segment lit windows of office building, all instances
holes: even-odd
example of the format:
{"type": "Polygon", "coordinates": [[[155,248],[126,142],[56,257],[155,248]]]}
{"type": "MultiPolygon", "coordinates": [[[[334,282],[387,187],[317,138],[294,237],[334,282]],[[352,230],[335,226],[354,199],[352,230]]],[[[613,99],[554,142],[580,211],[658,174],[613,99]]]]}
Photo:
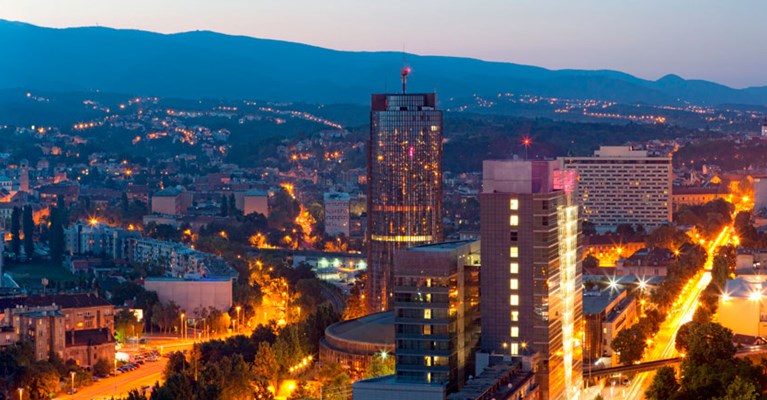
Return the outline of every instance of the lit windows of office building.
{"type": "Polygon", "coordinates": [[[404,83],[408,70],[403,70],[403,94],[374,94],[372,98],[370,138],[368,160],[368,226],[369,238],[368,261],[368,302],[370,312],[392,308],[389,304],[393,279],[392,269],[394,254],[399,249],[440,241],[442,237],[441,216],[442,202],[442,112],[436,109],[436,94],[406,94],[404,83]]]}
{"type": "Polygon", "coordinates": [[[579,399],[582,386],[581,342],[582,332],[582,307],[580,249],[578,210],[575,200],[575,173],[559,169],[557,161],[485,161],[483,167],[483,191],[480,195],[481,213],[481,251],[483,260],[481,279],[482,351],[487,353],[521,357],[538,353],[537,379],[540,386],[542,399],[579,399]]]}

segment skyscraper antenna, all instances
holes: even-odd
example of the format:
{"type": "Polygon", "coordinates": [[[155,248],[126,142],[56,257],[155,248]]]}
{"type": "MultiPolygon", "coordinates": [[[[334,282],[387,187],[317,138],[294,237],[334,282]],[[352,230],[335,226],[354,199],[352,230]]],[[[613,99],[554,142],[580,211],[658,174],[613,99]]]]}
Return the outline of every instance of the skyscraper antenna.
{"type": "Polygon", "coordinates": [[[406,92],[407,77],[411,71],[411,67],[403,67],[401,71],[402,90],[402,94],[405,94],[406,92]]]}

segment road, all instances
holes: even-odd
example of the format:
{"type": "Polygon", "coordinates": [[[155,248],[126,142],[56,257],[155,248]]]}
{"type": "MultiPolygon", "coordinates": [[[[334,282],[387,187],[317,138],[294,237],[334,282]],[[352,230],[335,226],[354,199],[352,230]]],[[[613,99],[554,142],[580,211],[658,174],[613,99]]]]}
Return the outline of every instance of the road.
{"type": "Polygon", "coordinates": [[[158,361],[142,365],[139,369],[104,379],[80,390],[76,394],[59,396],[58,398],[63,400],[70,399],[76,400],[109,399],[113,397],[120,398],[127,395],[130,390],[135,389],[139,389],[144,386],[152,386],[162,378],[162,372],[167,362],[167,358],[160,358],[158,361]]]}
{"type": "MultiPolygon", "coordinates": [[[[127,396],[128,392],[133,389],[139,389],[144,386],[154,386],[155,382],[162,382],[162,373],[167,362],[167,358],[161,356],[157,362],[146,362],[138,369],[115,376],[111,376],[93,384],[79,389],[78,393],[71,395],[59,395],[56,399],[66,400],[70,399],[74,400],[109,399],[127,396]]],[[[176,338],[153,338],[149,337],[153,348],[161,349],[163,354],[173,351],[192,350],[193,341],[183,341],[176,338]]],[[[131,349],[124,349],[120,351],[131,353],[131,349]]]]}
{"type": "MultiPolygon", "coordinates": [[[[729,243],[732,229],[728,225],[706,248],[708,257],[703,271],[690,280],[683,290],[668,316],[653,339],[654,344],[645,354],[642,361],[653,361],[680,356],[675,348],[675,337],[680,327],[691,320],[697,307],[699,298],[702,293],[711,281],[711,270],[715,253],[719,246],[729,243]]],[[[606,400],[639,400],[644,398],[644,394],[651,384],[655,371],[637,373],[628,387],[619,386],[615,387],[609,386],[604,388],[602,395],[606,400]]]]}

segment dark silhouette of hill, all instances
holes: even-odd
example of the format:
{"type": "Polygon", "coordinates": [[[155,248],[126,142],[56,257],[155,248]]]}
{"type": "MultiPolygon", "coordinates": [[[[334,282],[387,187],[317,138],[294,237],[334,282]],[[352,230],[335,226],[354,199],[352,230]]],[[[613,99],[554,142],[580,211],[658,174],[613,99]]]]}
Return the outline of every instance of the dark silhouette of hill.
{"type": "MultiPolygon", "coordinates": [[[[367,103],[370,93],[399,90],[398,72],[404,56],[397,52],[351,52],[331,50],[302,44],[199,31],[166,35],[142,31],[95,27],[56,29],[40,27],[24,23],[0,20],[0,88],[22,88],[61,91],[100,91],[187,98],[253,98],[287,101],[367,103]]],[[[686,80],[672,74],[655,81],[644,80],[618,71],[550,70],[538,67],[454,57],[408,55],[406,59],[413,71],[409,89],[413,91],[438,91],[442,97],[468,96],[475,93],[485,95],[508,92],[567,98],[587,98],[629,103],[673,104],[684,101],[699,104],[767,104],[767,87],[735,89],[708,81],[686,80]]]]}

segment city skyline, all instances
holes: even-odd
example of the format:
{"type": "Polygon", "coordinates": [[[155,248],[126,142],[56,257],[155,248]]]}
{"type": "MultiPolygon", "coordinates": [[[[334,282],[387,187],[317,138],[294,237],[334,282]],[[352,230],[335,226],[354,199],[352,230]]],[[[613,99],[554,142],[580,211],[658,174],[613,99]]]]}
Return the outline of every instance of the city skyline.
{"type": "Polygon", "coordinates": [[[698,2],[686,1],[669,5],[655,0],[638,4],[604,4],[598,1],[537,4],[528,1],[512,4],[489,0],[481,5],[446,3],[434,8],[431,2],[407,6],[413,11],[403,12],[402,2],[387,2],[371,7],[363,2],[345,1],[319,7],[310,2],[298,1],[294,7],[284,7],[276,2],[247,3],[236,0],[215,3],[215,7],[202,2],[189,2],[165,1],[160,4],[143,0],[133,2],[111,1],[98,3],[87,0],[68,2],[66,9],[51,0],[16,1],[2,0],[0,4],[0,18],[25,22],[49,27],[102,26],[169,33],[196,30],[211,30],[224,33],[298,42],[340,50],[365,51],[405,51],[410,53],[467,57],[540,66],[551,69],[609,69],[622,71],[647,79],[655,80],[667,74],[677,74],[689,79],[707,79],[737,88],[767,85],[761,70],[766,60],[762,53],[754,50],[767,30],[758,18],[765,5],[754,0],[729,4],[725,12],[713,1],[698,2]],[[426,11],[434,14],[417,36],[386,28],[382,21],[389,21],[393,27],[407,26],[426,11]],[[455,29],[443,30],[440,26],[451,26],[455,29]]]}

